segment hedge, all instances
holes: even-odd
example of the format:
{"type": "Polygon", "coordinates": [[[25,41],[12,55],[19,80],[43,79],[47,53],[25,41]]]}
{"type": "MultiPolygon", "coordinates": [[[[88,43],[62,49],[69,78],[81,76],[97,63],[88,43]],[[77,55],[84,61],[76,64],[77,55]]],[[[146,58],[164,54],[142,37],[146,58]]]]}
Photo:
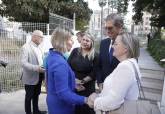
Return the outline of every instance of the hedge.
{"type": "Polygon", "coordinates": [[[157,36],[151,39],[150,40],[148,44],[148,48],[147,48],[151,55],[151,57],[152,55],[154,59],[163,67],[165,67],[165,62],[163,63],[164,62],[160,62],[160,60],[165,58],[165,41],[160,39],[160,37],[158,34],[157,36]]]}

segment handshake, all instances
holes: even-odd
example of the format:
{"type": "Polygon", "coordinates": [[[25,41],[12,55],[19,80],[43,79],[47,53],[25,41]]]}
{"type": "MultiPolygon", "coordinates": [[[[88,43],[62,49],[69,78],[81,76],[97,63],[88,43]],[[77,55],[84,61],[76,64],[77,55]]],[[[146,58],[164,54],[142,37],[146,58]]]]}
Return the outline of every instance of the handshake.
{"type": "Polygon", "coordinates": [[[90,108],[94,108],[94,102],[97,97],[98,97],[100,96],[96,93],[92,93],[87,99],[86,105],[87,104],[90,108]]]}

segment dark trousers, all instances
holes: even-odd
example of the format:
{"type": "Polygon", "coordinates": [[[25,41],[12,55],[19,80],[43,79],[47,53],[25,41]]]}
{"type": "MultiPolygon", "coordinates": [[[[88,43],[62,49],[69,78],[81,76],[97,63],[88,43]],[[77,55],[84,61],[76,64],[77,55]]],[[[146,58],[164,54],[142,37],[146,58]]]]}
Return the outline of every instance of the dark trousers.
{"type": "Polygon", "coordinates": [[[32,114],[31,107],[31,101],[33,105],[33,113],[36,114],[37,114],[37,113],[39,110],[38,104],[39,96],[41,92],[41,86],[43,78],[43,75],[40,75],[39,77],[39,81],[37,85],[26,85],[25,83],[25,93],[26,91],[25,98],[25,110],[26,114],[32,114]]]}

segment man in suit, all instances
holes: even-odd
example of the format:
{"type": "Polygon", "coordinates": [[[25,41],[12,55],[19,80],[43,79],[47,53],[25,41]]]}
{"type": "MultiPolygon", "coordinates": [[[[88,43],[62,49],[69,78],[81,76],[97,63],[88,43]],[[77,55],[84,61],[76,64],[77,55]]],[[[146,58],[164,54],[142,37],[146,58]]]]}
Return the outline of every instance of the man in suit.
{"type": "Polygon", "coordinates": [[[102,84],[107,76],[111,73],[113,72],[113,71],[117,66],[119,62],[113,55],[113,50],[112,46],[114,41],[119,33],[122,31],[123,27],[123,19],[117,14],[113,13],[109,15],[108,15],[106,19],[105,28],[108,38],[102,40],[100,44],[100,48],[99,61],[99,69],[100,69],[97,74],[97,81],[99,88],[99,90],[102,90],[102,84]]]}
{"type": "Polygon", "coordinates": [[[42,81],[44,78],[44,71],[45,71],[42,67],[43,63],[42,56],[42,52],[40,48],[39,49],[39,44],[42,42],[43,38],[43,32],[39,30],[35,30],[32,34],[32,37],[30,42],[23,45],[21,52],[21,62],[23,69],[22,81],[25,86],[25,110],[26,114],[32,114],[31,107],[31,101],[33,105],[33,114],[43,114],[43,111],[40,111],[38,106],[38,102],[39,96],[41,92],[41,85],[42,81]]]}

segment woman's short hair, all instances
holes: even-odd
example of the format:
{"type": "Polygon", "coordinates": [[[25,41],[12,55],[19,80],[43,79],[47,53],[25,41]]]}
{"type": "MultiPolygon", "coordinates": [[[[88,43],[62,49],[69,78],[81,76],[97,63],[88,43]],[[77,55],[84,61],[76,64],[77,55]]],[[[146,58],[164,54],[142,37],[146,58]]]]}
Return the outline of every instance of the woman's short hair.
{"type": "Polygon", "coordinates": [[[112,21],[114,26],[116,27],[123,28],[123,23],[124,25],[122,17],[118,14],[116,13],[112,13],[106,17],[106,23],[108,21],[112,21]]]}
{"type": "Polygon", "coordinates": [[[84,33],[84,36],[82,37],[86,37],[90,39],[91,39],[92,42],[91,43],[90,51],[89,52],[87,56],[88,56],[89,60],[93,60],[94,58],[95,51],[94,46],[94,37],[89,33],[84,33]]]}
{"type": "Polygon", "coordinates": [[[67,48],[66,43],[69,37],[70,39],[71,35],[71,32],[68,30],[60,28],[57,27],[52,34],[51,38],[51,42],[52,46],[55,50],[60,52],[63,53],[67,51],[67,48]]]}
{"type": "Polygon", "coordinates": [[[127,57],[130,58],[136,58],[137,59],[138,58],[140,54],[140,50],[139,39],[130,33],[124,32],[122,33],[120,33],[119,36],[121,37],[121,41],[125,46],[128,50],[128,54],[127,57]]]}

